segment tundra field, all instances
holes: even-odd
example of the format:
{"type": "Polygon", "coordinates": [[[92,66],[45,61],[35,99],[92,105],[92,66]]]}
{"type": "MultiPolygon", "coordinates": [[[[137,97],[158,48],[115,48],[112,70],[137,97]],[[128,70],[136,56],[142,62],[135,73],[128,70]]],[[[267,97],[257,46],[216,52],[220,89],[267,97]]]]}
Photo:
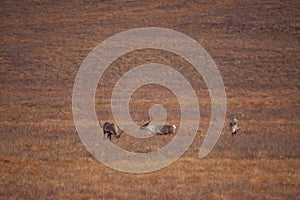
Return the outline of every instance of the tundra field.
{"type": "MultiPolygon", "coordinates": [[[[0,8],[0,95],[0,199],[299,199],[300,195],[300,60],[300,1],[261,1],[236,1],[232,0],[220,1],[180,1],[131,1],[34,1],[0,1],[0,8]],[[172,67],[187,78],[198,96],[201,118],[197,134],[191,146],[179,159],[163,169],[148,173],[134,174],[121,172],[110,168],[95,159],[84,146],[79,137],[74,124],[72,112],[72,94],[75,78],[81,64],[90,51],[102,41],[113,35],[126,30],[145,26],[169,28],[186,34],[201,44],[212,57],[221,73],[225,85],[227,100],[227,112],[226,121],[220,137],[216,145],[206,158],[198,159],[198,152],[209,125],[211,101],[207,87],[202,78],[191,65],[179,56],[162,50],[147,49],[131,52],[120,57],[114,61],[99,82],[95,98],[97,116],[100,122],[113,121],[110,103],[111,94],[119,78],[129,70],[139,65],[151,62],[161,63],[172,67]],[[245,115],[240,121],[241,129],[235,136],[231,135],[229,127],[230,115],[241,111],[245,115]]],[[[167,122],[178,126],[180,121],[179,103],[172,92],[163,86],[152,84],[141,87],[135,91],[129,104],[132,119],[140,126],[146,120],[149,107],[154,104],[162,104],[168,112],[167,122]]],[[[138,139],[128,136],[125,131],[120,138],[113,137],[111,142],[128,151],[143,153],[157,150],[169,143],[175,135],[156,135],[147,139],[138,139]]]]}

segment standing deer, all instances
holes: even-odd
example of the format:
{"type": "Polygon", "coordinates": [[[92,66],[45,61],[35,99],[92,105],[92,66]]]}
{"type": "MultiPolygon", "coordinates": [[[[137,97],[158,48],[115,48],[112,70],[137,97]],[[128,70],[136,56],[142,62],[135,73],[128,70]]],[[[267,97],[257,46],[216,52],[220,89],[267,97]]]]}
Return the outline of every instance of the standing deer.
{"type": "Polygon", "coordinates": [[[229,124],[230,128],[230,129],[232,136],[236,135],[236,134],[240,129],[239,120],[239,116],[244,117],[243,113],[239,113],[238,116],[234,116],[231,120],[229,124]]]}
{"type": "Polygon", "coordinates": [[[159,125],[160,126],[150,125],[150,124],[152,120],[151,119],[147,119],[149,120],[145,122],[144,123],[140,128],[142,130],[148,131],[152,133],[153,134],[164,135],[171,134],[175,134],[176,126],[174,125],[163,125],[165,126],[159,125]]]}
{"type": "Polygon", "coordinates": [[[112,135],[118,138],[120,138],[120,133],[119,133],[117,125],[116,125],[113,123],[109,122],[105,122],[102,127],[100,122],[100,125],[103,129],[104,139],[107,133],[107,137],[110,141],[112,136],[112,135]]]}

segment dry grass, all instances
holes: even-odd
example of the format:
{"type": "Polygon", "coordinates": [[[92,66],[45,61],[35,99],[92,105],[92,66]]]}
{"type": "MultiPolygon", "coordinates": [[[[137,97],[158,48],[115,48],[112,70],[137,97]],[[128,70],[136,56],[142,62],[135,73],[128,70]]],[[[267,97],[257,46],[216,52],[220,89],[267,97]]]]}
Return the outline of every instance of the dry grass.
{"type": "MultiPolygon", "coordinates": [[[[4,1],[0,2],[0,89],[0,199],[297,199],[300,195],[300,142],[299,123],[300,116],[299,67],[300,33],[299,16],[300,4],[296,1],[285,2],[271,1],[240,2],[230,1],[152,1],[98,1],[92,2],[74,1],[66,2],[4,1]],[[217,144],[206,159],[198,159],[199,144],[203,141],[210,119],[210,97],[204,82],[191,65],[178,56],[157,50],[147,50],[132,52],[121,57],[114,62],[99,83],[96,95],[96,108],[99,121],[112,120],[109,96],[117,80],[128,70],[138,65],[150,62],[158,62],[171,66],[182,74],[190,81],[198,96],[201,113],[201,120],[196,138],[188,150],[181,158],[162,170],[143,174],[133,174],[123,173],[109,168],[92,157],[80,141],[73,122],[71,103],[72,89],[76,74],[83,60],[92,49],[106,38],[121,31],[142,26],[156,26],[170,28],[185,33],[201,43],[215,61],[223,77],[227,95],[227,116],[238,111],[243,112],[245,116],[241,121],[242,130],[233,138],[229,133],[229,129],[226,125],[217,144]]],[[[163,104],[168,112],[168,122],[178,125],[180,118],[178,103],[173,94],[165,88],[154,85],[148,85],[136,91],[130,104],[132,117],[138,125],[146,118],[148,107],[155,103],[163,104]]],[[[158,136],[145,140],[135,139],[124,134],[119,140],[113,138],[113,142],[122,148],[136,152],[147,152],[156,150],[170,142],[173,136],[158,136]]]]}

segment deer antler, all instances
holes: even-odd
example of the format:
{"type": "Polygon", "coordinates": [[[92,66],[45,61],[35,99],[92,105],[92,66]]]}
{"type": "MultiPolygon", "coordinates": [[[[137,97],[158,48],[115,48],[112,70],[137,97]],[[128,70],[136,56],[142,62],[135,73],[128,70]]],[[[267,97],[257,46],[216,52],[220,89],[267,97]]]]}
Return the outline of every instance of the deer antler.
{"type": "Polygon", "coordinates": [[[239,112],[236,114],[242,117],[241,118],[245,117],[243,116],[245,115],[241,112],[239,112]]]}
{"type": "Polygon", "coordinates": [[[229,114],[230,118],[240,117],[241,118],[245,117],[243,116],[245,115],[241,112],[239,112],[236,114],[231,113],[230,116],[229,114]]]}
{"type": "Polygon", "coordinates": [[[148,115],[148,117],[147,121],[144,121],[143,119],[143,126],[147,126],[151,123],[152,119],[151,121],[151,116],[148,115]]]}
{"type": "Polygon", "coordinates": [[[148,115],[148,121],[150,124],[152,120],[152,116],[150,115],[148,115]]]}
{"type": "Polygon", "coordinates": [[[231,112],[229,116],[231,117],[229,118],[231,118],[235,117],[234,116],[233,112],[232,114],[231,112]]]}

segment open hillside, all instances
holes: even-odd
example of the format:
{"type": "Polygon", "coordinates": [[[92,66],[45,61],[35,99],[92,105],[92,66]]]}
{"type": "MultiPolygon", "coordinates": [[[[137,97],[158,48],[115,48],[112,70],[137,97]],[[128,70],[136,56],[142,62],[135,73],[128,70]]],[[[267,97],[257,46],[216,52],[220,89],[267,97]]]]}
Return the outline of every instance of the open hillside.
{"type": "MultiPolygon", "coordinates": [[[[233,0],[219,1],[185,1],[181,0],[165,1],[131,1],[102,0],[98,1],[52,1],[17,0],[0,2],[0,194],[0,199],[297,199],[300,195],[300,54],[300,1],[285,1],[273,0],[261,1],[237,1],[233,0]],[[174,68],[188,79],[198,97],[201,119],[196,136],[191,146],[179,159],[163,169],[148,173],[134,174],[117,171],[96,160],[83,145],[76,130],[72,113],[72,93],[76,74],[87,55],[100,43],[112,35],[131,29],[142,27],[164,27],[186,34],[201,44],[214,60],[222,76],[225,86],[227,101],[226,121],[220,137],[216,145],[206,158],[198,159],[199,149],[208,129],[211,113],[211,103],[208,89],[203,79],[191,65],[178,55],[155,49],[145,49],[128,53],[115,60],[99,81],[95,97],[96,114],[99,122],[114,121],[109,102],[115,85],[126,72],[141,64],[153,62],[164,64],[174,68]],[[229,129],[229,121],[232,114],[242,112],[245,116],[240,120],[241,130],[233,138],[229,129]]],[[[139,88],[132,96],[129,106],[132,119],[140,126],[146,120],[149,107],[154,104],[160,104],[164,106],[168,114],[167,122],[178,126],[180,121],[179,103],[172,92],[166,88],[155,84],[150,84],[139,88]]],[[[175,135],[156,135],[147,139],[135,139],[124,132],[119,139],[112,137],[112,143],[128,151],[143,153],[158,150],[170,142],[175,135]]]]}

